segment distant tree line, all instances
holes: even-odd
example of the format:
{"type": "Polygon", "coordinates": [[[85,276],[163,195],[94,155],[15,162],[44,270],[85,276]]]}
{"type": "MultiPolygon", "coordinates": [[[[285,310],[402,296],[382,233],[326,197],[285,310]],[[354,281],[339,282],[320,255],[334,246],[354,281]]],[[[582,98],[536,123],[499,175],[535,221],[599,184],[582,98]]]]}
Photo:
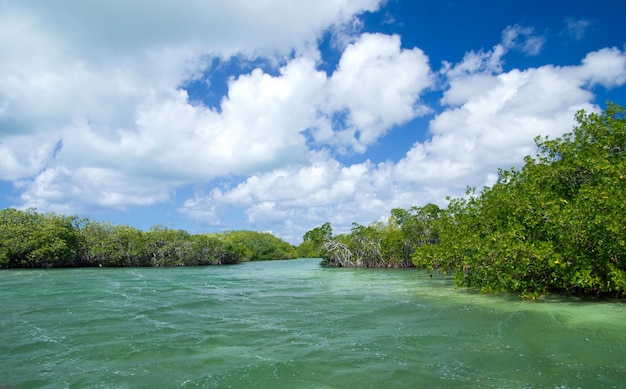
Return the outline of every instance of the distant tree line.
{"type": "Polygon", "coordinates": [[[98,222],[78,217],[38,213],[35,209],[20,210],[10,208],[0,211],[0,268],[44,268],[110,266],[187,266],[233,264],[238,262],[295,258],[297,254],[294,246],[270,234],[251,231],[235,231],[212,234],[190,234],[185,231],[156,226],[145,232],[129,226],[98,222]]]}
{"type": "Polygon", "coordinates": [[[417,267],[454,273],[457,285],[487,292],[513,292],[527,298],[549,293],[626,296],[626,109],[611,103],[604,112],[588,114],[581,110],[576,116],[577,125],[572,132],[556,139],[536,138],[538,153],[536,157],[526,157],[523,169],[499,170],[497,183],[478,192],[469,187],[466,198],[450,199],[446,210],[430,204],[408,210],[393,209],[387,223],[374,223],[368,226],[354,224],[350,233],[333,236],[331,226],[327,223],[306,233],[299,249],[323,258],[322,265],[342,267],[417,267]]]}

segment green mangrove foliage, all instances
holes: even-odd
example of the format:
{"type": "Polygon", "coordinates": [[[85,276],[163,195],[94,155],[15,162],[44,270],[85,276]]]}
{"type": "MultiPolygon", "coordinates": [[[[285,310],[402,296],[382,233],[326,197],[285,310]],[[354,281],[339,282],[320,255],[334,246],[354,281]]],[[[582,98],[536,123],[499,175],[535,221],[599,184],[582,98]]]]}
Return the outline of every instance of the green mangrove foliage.
{"type": "Polygon", "coordinates": [[[521,170],[499,170],[497,183],[477,193],[470,188],[465,198],[450,199],[446,210],[431,204],[409,210],[394,209],[387,223],[375,223],[369,226],[354,225],[350,233],[313,241],[326,266],[367,267],[410,266],[453,272],[458,285],[488,292],[513,292],[529,298],[548,293],[626,296],[626,109],[610,103],[601,114],[577,112],[574,130],[557,139],[535,138],[539,153],[534,157],[527,157],[521,170]]]}
{"type": "Polygon", "coordinates": [[[409,210],[401,209],[393,209],[387,223],[378,222],[365,226],[354,223],[349,234],[341,234],[333,237],[330,222],[305,233],[300,249],[304,244],[317,257],[322,257],[322,266],[333,267],[391,267],[396,268],[413,267],[412,255],[420,245],[438,243],[438,233],[434,228],[434,221],[440,217],[442,211],[437,205],[429,204],[423,207],[414,207],[409,210]]]}
{"type": "Polygon", "coordinates": [[[244,252],[244,261],[259,261],[281,259],[292,259],[297,257],[297,252],[295,247],[288,243],[268,233],[257,232],[244,230],[245,231],[232,231],[224,233],[223,236],[227,239],[243,246],[244,252]]]}
{"type": "Polygon", "coordinates": [[[185,231],[156,226],[145,232],[126,225],[118,225],[53,214],[42,214],[30,209],[23,211],[10,208],[0,211],[0,268],[46,268],[92,266],[186,266],[232,264],[247,261],[296,258],[296,248],[271,234],[249,231],[236,231],[224,233],[191,235],[185,231]]]}
{"type": "Polygon", "coordinates": [[[438,267],[455,271],[459,285],[480,289],[487,292],[512,291],[528,297],[551,292],[624,295],[626,287],[626,122],[623,108],[610,104],[605,112],[600,114],[580,112],[576,115],[577,125],[572,132],[553,140],[537,138],[538,154],[535,158],[527,157],[521,170],[499,171],[499,179],[494,186],[464,200],[455,200],[450,203],[446,217],[439,221],[440,244],[425,246],[414,254],[415,265],[431,268],[438,267]]]}
{"type": "Polygon", "coordinates": [[[323,252],[322,247],[324,243],[332,239],[332,228],[330,223],[325,223],[321,226],[313,229],[304,234],[302,243],[297,247],[298,256],[302,258],[318,258],[323,256],[323,252]]]}
{"type": "Polygon", "coordinates": [[[20,211],[13,209],[6,209],[0,212],[0,267],[4,268],[15,267],[48,267],[69,266],[78,260],[81,248],[79,235],[76,229],[76,218],[53,215],[38,214],[32,210],[20,211]]]}

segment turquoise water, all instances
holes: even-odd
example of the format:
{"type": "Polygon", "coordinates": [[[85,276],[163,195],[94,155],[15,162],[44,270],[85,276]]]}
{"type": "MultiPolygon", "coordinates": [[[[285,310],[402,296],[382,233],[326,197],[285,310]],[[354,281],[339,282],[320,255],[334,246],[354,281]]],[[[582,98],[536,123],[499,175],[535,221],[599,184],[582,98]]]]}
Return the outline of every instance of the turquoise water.
{"type": "Polygon", "coordinates": [[[31,388],[445,388],[615,388],[626,387],[626,306],[622,303],[553,298],[537,302],[521,301],[514,297],[487,296],[454,289],[451,278],[437,274],[432,278],[418,270],[352,270],[319,268],[319,260],[305,259],[210,267],[34,270],[0,271],[0,387],[31,388]]]}

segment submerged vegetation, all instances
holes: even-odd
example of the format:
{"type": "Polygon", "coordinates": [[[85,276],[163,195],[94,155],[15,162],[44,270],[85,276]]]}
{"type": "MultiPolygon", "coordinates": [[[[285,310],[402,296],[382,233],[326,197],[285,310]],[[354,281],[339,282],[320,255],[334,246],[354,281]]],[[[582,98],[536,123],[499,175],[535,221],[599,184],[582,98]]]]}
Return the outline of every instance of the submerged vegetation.
{"type": "Polygon", "coordinates": [[[457,285],[487,292],[513,292],[527,298],[549,293],[626,296],[626,125],[625,108],[609,103],[607,110],[599,114],[581,111],[576,114],[577,125],[572,132],[556,139],[536,138],[538,153],[536,157],[527,157],[522,169],[499,170],[496,184],[477,193],[470,187],[465,198],[450,199],[447,208],[441,209],[435,205],[392,210],[387,223],[374,223],[368,226],[354,224],[350,233],[333,236],[330,223],[316,228],[305,234],[303,245],[323,259],[323,265],[341,267],[397,267],[412,266],[454,273],[457,285]]]}
{"type": "Polygon", "coordinates": [[[295,247],[271,234],[251,231],[235,231],[216,234],[202,234],[192,235],[182,230],[175,230],[160,226],[156,226],[145,232],[129,226],[97,222],[72,216],[39,213],[32,209],[22,211],[9,208],[0,211],[0,268],[43,268],[105,266],[184,266],[230,264],[246,261],[293,258],[297,256],[295,247]]]}

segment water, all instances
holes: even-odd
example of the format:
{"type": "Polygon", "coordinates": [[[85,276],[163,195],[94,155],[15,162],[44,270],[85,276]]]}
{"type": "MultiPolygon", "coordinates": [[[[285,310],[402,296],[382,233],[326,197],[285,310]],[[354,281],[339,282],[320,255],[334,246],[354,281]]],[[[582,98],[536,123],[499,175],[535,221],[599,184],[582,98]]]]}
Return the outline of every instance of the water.
{"type": "Polygon", "coordinates": [[[592,302],[554,298],[539,302],[521,301],[515,297],[487,296],[454,289],[451,278],[437,274],[432,278],[418,270],[321,269],[317,260],[306,259],[215,267],[33,270],[0,272],[0,387],[31,388],[379,388],[615,388],[626,386],[626,305],[618,302],[592,302]]]}

